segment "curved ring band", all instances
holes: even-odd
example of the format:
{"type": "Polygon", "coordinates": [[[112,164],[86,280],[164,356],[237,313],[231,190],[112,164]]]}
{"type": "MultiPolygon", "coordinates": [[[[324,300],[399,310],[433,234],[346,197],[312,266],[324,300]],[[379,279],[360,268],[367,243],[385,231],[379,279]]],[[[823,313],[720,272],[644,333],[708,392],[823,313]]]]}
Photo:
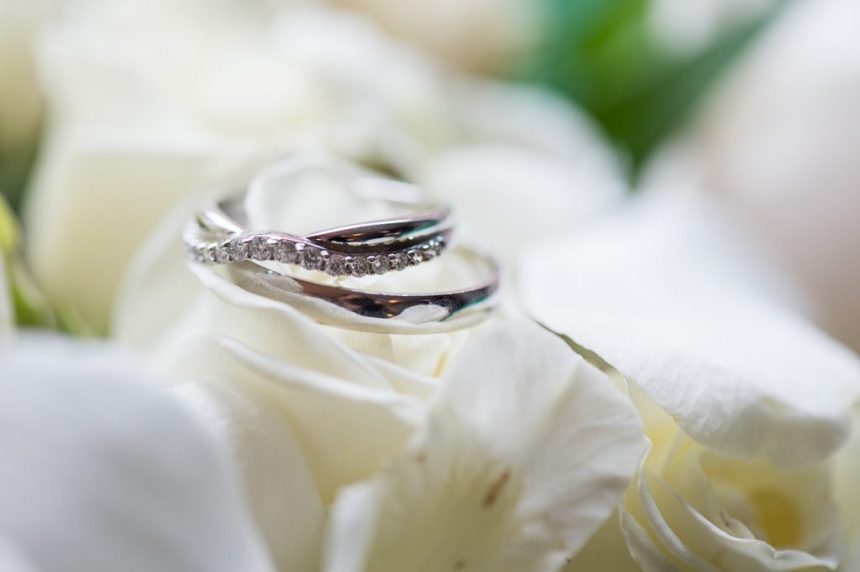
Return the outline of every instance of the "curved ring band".
{"type": "MultiPolygon", "coordinates": [[[[452,212],[447,206],[424,205],[425,210],[414,214],[338,227],[300,236],[275,231],[253,232],[248,230],[243,206],[244,192],[203,207],[185,229],[184,240],[189,258],[200,263],[221,264],[249,261],[272,261],[299,265],[306,269],[326,272],[334,276],[362,276],[403,269],[431,260],[442,253],[450,242],[454,224],[452,212]]],[[[414,187],[399,182],[362,176],[356,182],[356,192],[364,197],[412,206],[417,206],[407,198],[414,187]]]]}
{"type": "Polygon", "coordinates": [[[495,259],[458,245],[451,253],[468,257],[484,267],[486,277],[482,282],[471,287],[457,290],[425,293],[395,293],[368,291],[321,283],[279,273],[259,265],[245,262],[229,265],[227,269],[233,282],[246,290],[295,307],[321,323],[359,331],[402,334],[443,332],[468,327],[484,319],[498,305],[500,282],[500,267],[495,259]]]}

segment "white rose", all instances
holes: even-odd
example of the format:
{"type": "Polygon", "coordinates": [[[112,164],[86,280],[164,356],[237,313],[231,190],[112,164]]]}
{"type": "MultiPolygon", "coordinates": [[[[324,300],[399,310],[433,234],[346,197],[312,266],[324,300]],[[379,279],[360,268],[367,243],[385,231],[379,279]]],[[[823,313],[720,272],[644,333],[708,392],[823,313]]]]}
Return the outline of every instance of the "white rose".
{"type": "Polygon", "coordinates": [[[852,409],[860,398],[860,362],[854,354],[825,336],[777,299],[790,300],[766,260],[753,255],[751,247],[711,201],[685,195],[661,194],[643,197],[617,217],[567,240],[537,246],[527,253],[521,275],[523,296],[536,317],[557,331],[564,332],[631,384],[630,394],[642,414],[651,449],[619,510],[620,528],[605,527],[580,557],[592,559],[626,544],[631,557],[614,569],[675,570],[833,570],[838,566],[839,525],[831,483],[833,455],[847,440],[852,409]]]}
{"type": "Polygon", "coordinates": [[[860,165],[855,154],[860,130],[860,4],[850,0],[793,1],[716,90],[692,129],[686,163],[698,162],[700,184],[739,206],[791,267],[819,307],[819,320],[826,329],[856,349],[860,347],[860,309],[856,294],[860,286],[860,257],[856,256],[860,238],[860,165]]]}
{"type": "Polygon", "coordinates": [[[5,572],[30,572],[50,570],[92,572],[172,570],[269,572],[274,569],[249,515],[233,468],[205,430],[173,399],[154,387],[156,382],[125,354],[101,345],[34,337],[0,345],[0,494],[0,568],[5,572]]]}
{"type": "MultiPolygon", "coordinates": [[[[120,340],[143,350],[173,384],[172,391],[205,421],[231,454],[243,475],[252,511],[280,570],[304,571],[322,565],[325,570],[429,571],[467,566],[479,570],[554,570],[581,546],[614,509],[641,455],[641,429],[634,409],[605,375],[588,365],[555,336],[524,320],[495,319],[475,328],[448,333],[404,335],[372,334],[323,327],[292,307],[245,291],[206,266],[188,272],[177,244],[181,216],[153,236],[131,269],[121,295],[114,329],[120,340]]],[[[351,199],[341,178],[323,168],[302,179],[285,181],[277,169],[261,176],[245,204],[252,223],[289,228],[327,226],[369,213],[351,199]]],[[[451,253],[407,271],[362,279],[361,287],[399,291],[444,289],[457,280],[464,285],[479,279],[477,271],[451,253]]],[[[315,275],[315,279],[351,283],[357,279],[315,275]]]]}
{"type": "MultiPolygon", "coordinates": [[[[184,197],[251,158],[269,159],[299,148],[322,148],[363,162],[397,170],[407,178],[437,188],[433,192],[490,221],[484,199],[492,190],[501,196],[502,221],[518,208],[552,218],[557,226],[603,208],[619,195],[620,178],[606,147],[573,108],[536,90],[477,84],[451,75],[386,37],[358,16],[312,8],[274,10],[267,19],[234,5],[161,0],[143,3],[122,0],[94,5],[48,32],[40,57],[51,113],[48,136],[25,209],[29,257],[35,276],[58,305],[76,309],[97,332],[105,330],[117,285],[131,256],[160,218],[184,197]],[[531,179],[541,182],[525,196],[521,191],[531,179]],[[482,156],[473,166],[462,157],[482,156]]],[[[507,229],[490,226],[485,230],[503,237],[507,229]]],[[[548,224],[530,231],[553,230],[548,224]]]]}

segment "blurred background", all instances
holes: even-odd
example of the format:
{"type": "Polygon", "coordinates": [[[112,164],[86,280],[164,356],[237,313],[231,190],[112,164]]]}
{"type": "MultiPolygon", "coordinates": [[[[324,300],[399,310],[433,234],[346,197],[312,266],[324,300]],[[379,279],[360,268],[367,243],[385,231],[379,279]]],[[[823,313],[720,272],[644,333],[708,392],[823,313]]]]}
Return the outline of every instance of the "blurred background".
{"type": "MultiPolygon", "coordinates": [[[[634,180],[644,162],[662,140],[679,127],[721,73],[747,49],[757,35],[772,22],[785,3],[770,0],[442,0],[331,0],[330,4],[368,16],[389,33],[464,72],[544,85],[572,99],[591,115],[612,141],[634,180]]],[[[0,71],[0,88],[4,93],[0,106],[0,186],[10,202],[17,206],[38,148],[38,132],[44,106],[36,58],[39,36],[53,22],[85,11],[98,0],[3,0],[0,4],[0,71]]],[[[262,10],[298,4],[301,0],[244,0],[249,8],[262,10]]],[[[159,29],[154,26],[150,33],[157,36],[159,29]]]]}
{"type": "MultiPolygon", "coordinates": [[[[0,0],[0,189],[6,201],[1,227],[18,323],[50,326],[82,333],[104,334],[109,328],[109,300],[123,271],[80,267],[76,258],[102,229],[98,212],[127,208],[131,196],[161,197],[136,208],[111,247],[94,256],[125,261],[174,202],[178,187],[199,185],[198,166],[257,152],[320,145],[400,177],[420,179],[417,156],[463,134],[484,108],[464,112],[462,86],[483,82],[540,87],[571,105],[606,150],[628,195],[650,188],[684,187],[720,197],[743,217],[809,294],[818,321],[845,342],[860,350],[860,115],[860,9],[854,0],[408,0],[218,0],[212,1],[0,0]],[[337,133],[321,135],[317,125],[337,122],[337,133]],[[379,107],[392,108],[396,121],[381,115],[379,107]]],[[[540,145],[554,146],[548,134],[540,145]]]]}

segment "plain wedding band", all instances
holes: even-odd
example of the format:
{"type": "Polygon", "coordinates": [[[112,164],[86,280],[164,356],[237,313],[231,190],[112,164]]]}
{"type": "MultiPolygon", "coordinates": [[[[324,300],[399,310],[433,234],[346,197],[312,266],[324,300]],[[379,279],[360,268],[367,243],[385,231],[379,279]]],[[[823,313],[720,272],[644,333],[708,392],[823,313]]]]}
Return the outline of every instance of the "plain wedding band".
{"type": "Polygon", "coordinates": [[[236,263],[226,268],[233,282],[248,291],[295,307],[321,323],[358,331],[385,333],[435,333],[468,327],[484,319],[498,306],[501,270],[498,262],[492,257],[458,244],[447,255],[467,257],[471,264],[482,266],[484,280],[467,288],[439,292],[397,293],[370,291],[317,282],[280,273],[253,263],[236,263]]]}

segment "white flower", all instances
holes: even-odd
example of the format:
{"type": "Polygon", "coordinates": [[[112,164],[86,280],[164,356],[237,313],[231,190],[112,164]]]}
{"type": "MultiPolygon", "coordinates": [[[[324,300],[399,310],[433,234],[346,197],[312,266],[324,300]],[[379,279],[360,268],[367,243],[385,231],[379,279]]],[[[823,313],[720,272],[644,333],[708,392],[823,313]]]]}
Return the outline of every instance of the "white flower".
{"type": "MultiPolygon", "coordinates": [[[[777,299],[790,300],[763,258],[756,258],[711,202],[670,194],[644,197],[619,216],[565,241],[540,245],[527,253],[521,277],[524,297],[537,318],[598,355],[632,384],[631,394],[643,417],[652,448],[620,511],[621,524],[632,558],[647,570],[767,570],[834,569],[838,561],[834,550],[838,529],[830,482],[830,459],[847,438],[852,407],[860,400],[860,362],[855,355],[821,333],[777,299]]],[[[603,540],[620,542],[618,535],[606,534],[603,540]]]]}
{"type": "MultiPolygon", "coordinates": [[[[480,504],[506,471],[511,484],[497,510],[505,519],[504,539],[488,520],[474,521],[486,530],[485,542],[462,556],[474,563],[495,562],[512,546],[523,546],[521,557],[546,566],[572,554],[614,509],[641,453],[641,430],[634,410],[606,377],[586,364],[554,336],[527,322],[489,323],[461,331],[422,335],[419,327],[410,328],[412,335],[369,334],[322,326],[290,306],[247,292],[206,266],[189,273],[176,242],[181,217],[167,223],[146,246],[129,274],[120,298],[114,330],[122,341],[143,349],[174,384],[173,391],[205,420],[241,468],[252,509],[279,569],[301,571],[325,563],[332,570],[361,567],[364,558],[375,558],[385,537],[372,534],[379,510],[391,510],[390,502],[404,503],[404,517],[415,521],[426,486],[438,500],[424,525],[459,531],[457,507],[478,506],[476,517],[487,518],[480,504]],[[458,480],[446,481],[445,474],[458,475],[467,469],[475,488],[463,488],[458,480]],[[338,519],[332,537],[322,544],[331,505],[338,519]],[[588,453],[590,460],[574,471],[569,463],[588,453]],[[363,525],[362,536],[344,530],[363,525]],[[527,393],[527,384],[545,389],[527,393]],[[426,465],[415,461],[424,450],[426,465]],[[460,465],[469,458],[477,465],[460,465]]],[[[245,202],[251,225],[310,226],[334,224],[339,218],[388,214],[352,200],[335,164],[310,170],[304,178],[286,178],[278,166],[260,176],[245,202]]],[[[478,271],[452,253],[408,271],[363,279],[361,287],[384,290],[439,290],[456,280],[466,285],[479,279],[478,271]]],[[[383,564],[393,570],[415,569],[402,553],[383,564]]],[[[460,547],[455,535],[444,541],[451,558],[460,547]]],[[[357,279],[316,275],[314,279],[350,284],[357,279]]],[[[416,531],[415,541],[433,539],[416,531]]]]}
{"type": "Polygon", "coordinates": [[[35,276],[55,303],[76,309],[97,332],[106,329],[115,291],[131,255],[167,211],[207,185],[243,181],[234,171],[246,171],[297,149],[324,149],[361,162],[393,169],[410,180],[441,188],[437,195],[456,199],[466,213],[488,220],[482,200],[490,188],[500,187],[498,207],[509,213],[523,207],[560,225],[566,212],[599,210],[618,196],[620,178],[604,145],[572,108],[536,90],[483,86],[453,75],[385,36],[358,16],[312,7],[277,9],[262,18],[258,12],[227,3],[157,0],[145,3],[123,0],[93,5],[46,33],[40,59],[51,115],[48,136],[25,209],[29,257],[35,276]],[[537,176],[541,182],[524,201],[521,188],[537,176]],[[485,158],[472,168],[459,158],[478,153],[485,158]],[[502,160],[509,176],[502,180],[495,173],[502,160]],[[560,189],[577,182],[576,193],[560,193],[560,189]]]}
{"type": "MultiPolygon", "coordinates": [[[[855,348],[860,348],[860,306],[855,295],[860,287],[860,257],[856,256],[860,235],[860,192],[860,163],[855,159],[860,126],[860,46],[860,4],[851,0],[793,1],[718,87],[691,130],[685,163],[698,163],[699,180],[694,183],[721,195],[742,209],[797,275],[819,307],[818,321],[838,338],[855,348]]],[[[657,184],[680,177],[673,166],[657,184]]]]}
{"type": "Polygon", "coordinates": [[[0,346],[0,486],[0,566],[4,571],[61,570],[72,572],[178,570],[267,572],[274,570],[251,522],[232,468],[205,432],[183,408],[153,386],[153,380],[125,356],[107,348],[48,339],[29,339],[0,346]]]}

